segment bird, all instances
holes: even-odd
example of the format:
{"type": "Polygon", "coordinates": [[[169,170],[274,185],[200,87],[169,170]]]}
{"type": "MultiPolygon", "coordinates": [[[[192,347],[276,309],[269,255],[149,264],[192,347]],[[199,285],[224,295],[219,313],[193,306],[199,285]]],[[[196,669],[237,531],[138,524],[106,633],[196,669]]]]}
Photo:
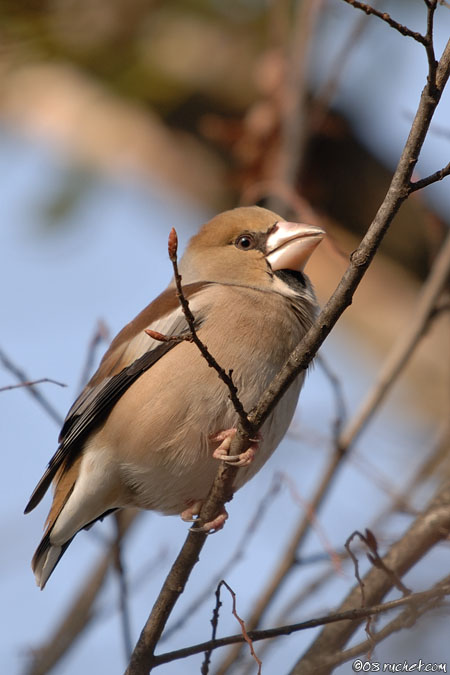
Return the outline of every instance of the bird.
{"type": "MultiPolygon", "coordinates": [[[[45,525],[44,534],[31,562],[37,585],[43,589],[57,564],[76,534],[116,510],[131,507],[157,511],[166,515],[180,514],[187,522],[195,519],[217,473],[218,460],[236,463],[239,467],[232,490],[239,489],[258,472],[281,441],[293,417],[305,373],[301,373],[285,393],[245,452],[233,457],[227,453],[239,419],[229,395],[229,389],[190,338],[191,334],[173,278],[167,289],[120,331],[102,358],[99,367],[68,412],[59,435],[59,445],[30,498],[24,513],[33,511],[53,483],[53,500],[45,525]]],[[[272,211],[255,205],[228,210],[212,218],[192,237],[179,263],[183,297],[188,301],[198,337],[225,372],[230,373],[245,411],[251,410],[311,326],[319,309],[311,282],[302,270],[325,233],[320,227],[286,221],[272,211]]],[[[213,523],[204,524],[208,532],[220,529],[227,515],[224,511],[213,523]]]]}

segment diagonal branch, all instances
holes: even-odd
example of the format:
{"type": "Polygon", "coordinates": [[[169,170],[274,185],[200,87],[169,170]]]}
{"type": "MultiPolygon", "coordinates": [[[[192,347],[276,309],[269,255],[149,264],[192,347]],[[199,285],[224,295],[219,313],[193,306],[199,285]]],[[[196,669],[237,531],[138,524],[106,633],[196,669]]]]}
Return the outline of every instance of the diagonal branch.
{"type": "MultiPolygon", "coordinates": [[[[353,295],[373,259],[382,240],[399,208],[408,196],[411,177],[434,113],[450,73],[450,40],[437,67],[435,82],[427,81],[406,143],[386,196],[365,236],[351,258],[349,266],[334,293],[307,334],[291,355],[282,370],[274,379],[248,418],[255,431],[259,429],[300,372],[308,366],[315,354],[342,314],[351,303],[353,295]]],[[[148,673],[155,664],[154,650],[174,605],[183,591],[192,570],[197,562],[207,534],[190,529],[186,540],[162,588],[135,648],[126,675],[148,673]]],[[[203,521],[214,518],[223,504],[232,497],[234,479],[238,468],[221,465],[208,497],[201,510],[200,517],[203,521]]],[[[240,423],[230,451],[235,455],[244,450],[246,434],[240,423]]]]}
{"type": "Polygon", "coordinates": [[[409,188],[410,193],[424,188],[443,179],[449,175],[450,175],[450,161],[446,166],[430,175],[421,179],[416,181],[412,181],[409,188]]]}
{"type": "Polygon", "coordinates": [[[368,15],[372,15],[378,17],[391,27],[396,30],[404,36],[412,38],[426,47],[428,43],[426,37],[420,33],[412,30],[396,21],[386,12],[382,12],[367,4],[356,0],[342,0],[353,7],[361,10],[368,15]]]}
{"type": "MultiPolygon", "coordinates": [[[[332,455],[310,503],[312,509],[317,513],[332,485],[338,469],[362,432],[375,413],[413,353],[425,331],[433,314],[434,308],[450,274],[450,235],[449,233],[434,262],[428,278],[423,285],[412,317],[394,344],[379,372],[376,380],[367,395],[362,401],[359,407],[341,432],[336,444],[336,450],[332,455]]],[[[256,603],[248,623],[250,630],[258,625],[281,585],[294,566],[298,549],[308,530],[309,519],[305,517],[300,520],[276,569],[272,574],[268,585],[256,603]]],[[[236,657],[237,649],[229,654],[220,673],[225,672],[226,668],[236,657]]]]}
{"type": "MultiPolygon", "coordinates": [[[[427,612],[431,603],[442,600],[446,595],[450,595],[450,580],[447,576],[440,584],[427,591],[419,592],[384,603],[362,608],[350,609],[345,611],[329,614],[299,623],[282,626],[265,630],[256,630],[247,632],[248,637],[254,642],[289,635],[293,633],[318,627],[347,622],[358,622],[369,617],[379,615],[401,607],[406,607],[406,611],[411,612],[412,608],[420,613],[422,606],[427,612]]],[[[159,655],[155,657],[155,666],[160,665],[200,653],[206,650],[212,650],[233,644],[243,644],[245,640],[244,635],[240,634],[213,640],[159,655]]],[[[356,655],[362,652],[360,647],[356,655]]],[[[364,645],[369,645],[368,640],[364,645]]]]}
{"type": "Polygon", "coordinates": [[[173,268],[177,294],[182,310],[188,324],[192,340],[198,348],[210,367],[217,371],[219,377],[228,388],[231,400],[243,427],[250,436],[255,432],[249,423],[247,414],[239,398],[237,389],[232,379],[232,374],[227,372],[223,369],[198,336],[195,324],[195,318],[190,309],[188,301],[183,292],[181,281],[182,279],[178,269],[177,254],[178,242],[177,233],[173,227],[169,236],[168,249],[173,268]]]}
{"type": "MultiPolygon", "coordinates": [[[[395,571],[398,576],[402,576],[410,569],[437,543],[446,539],[450,531],[450,481],[447,481],[439,490],[424,513],[420,514],[400,540],[395,543],[383,560],[386,567],[395,571]]],[[[313,672],[319,675],[329,675],[331,669],[326,665],[322,667],[328,656],[337,655],[360,625],[360,621],[354,621],[336,626],[324,628],[305,654],[298,662],[290,675],[308,675],[313,672]]],[[[368,604],[379,603],[393,585],[393,578],[380,568],[372,567],[363,579],[366,600],[368,604]]],[[[360,586],[356,585],[339,608],[339,612],[347,611],[360,604],[361,598],[360,586]]]]}
{"type": "Polygon", "coordinates": [[[27,382],[26,390],[41,406],[58,425],[62,427],[63,418],[47,399],[36,387],[32,386],[30,379],[22,369],[11,361],[11,359],[0,348],[0,361],[4,367],[12,373],[22,385],[27,382]]]}
{"type": "MultiPolygon", "coordinates": [[[[368,639],[341,653],[328,656],[321,664],[333,667],[351,660],[362,654],[366,654],[377,644],[378,644],[394,633],[406,628],[409,629],[415,624],[420,617],[438,607],[442,600],[442,596],[437,596],[433,594],[421,604],[416,603],[412,606],[407,604],[404,610],[382,628],[375,633],[368,639]]],[[[444,593],[445,586],[449,587],[450,577],[446,577],[432,589],[437,591],[440,587],[444,593]]],[[[416,594],[407,597],[418,596],[416,594]]]]}
{"type": "Polygon", "coordinates": [[[44,377],[46,378],[41,378],[36,380],[28,381],[23,381],[17,384],[13,385],[8,385],[0,387],[0,392],[8,391],[19,388],[26,387],[32,387],[37,384],[46,383],[51,383],[57,385],[61,387],[66,387],[67,385],[53,379],[44,377]]]}

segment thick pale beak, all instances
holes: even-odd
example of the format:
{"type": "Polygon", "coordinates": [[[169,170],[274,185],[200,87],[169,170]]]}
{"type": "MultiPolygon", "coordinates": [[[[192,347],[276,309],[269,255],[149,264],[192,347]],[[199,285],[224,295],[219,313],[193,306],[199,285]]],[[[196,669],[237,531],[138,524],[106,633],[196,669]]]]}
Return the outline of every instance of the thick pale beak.
{"type": "Polygon", "coordinates": [[[276,223],[272,233],[268,236],[266,246],[266,258],[274,271],[278,270],[287,269],[298,271],[302,271],[312,253],[325,235],[325,233],[321,228],[314,226],[282,221],[276,223]]]}

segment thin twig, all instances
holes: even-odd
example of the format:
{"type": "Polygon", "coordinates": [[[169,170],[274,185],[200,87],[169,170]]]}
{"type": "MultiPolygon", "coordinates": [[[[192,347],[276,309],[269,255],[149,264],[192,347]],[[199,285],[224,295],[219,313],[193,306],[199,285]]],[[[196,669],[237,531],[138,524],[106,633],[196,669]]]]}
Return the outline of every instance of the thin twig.
{"type": "MultiPolygon", "coordinates": [[[[308,80],[307,76],[311,44],[315,31],[319,14],[323,4],[321,0],[305,0],[295,5],[291,42],[286,58],[288,66],[285,74],[283,105],[281,124],[281,136],[278,157],[277,177],[280,182],[291,187],[295,185],[303,160],[308,131],[306,104],[308,93],[308,80]]],[[[280,207],[272,197],[269,207],[277,212],[280,207]]]]}
{"type": "MultiPolygon", "coordinates": [[[[41,392],[33,386],[27,385],[26,390],[39,404],[56,423],[60,426],[62,426],[63,418],[41,392]]],[[[0,360],[4,367],[9,371],[23,384],[31,381],[23,369],[13,363],[9,357],[7,357],[4,351],[0,349],[0,360]]]]}
{"type": "Polygon", "coordinates": [[[396,30],[404,36],[412,38],[426,47],[427,45],[427,38],[420,33],[412,30],[396,21],[386,12],[382,12],[367,4],[354,0],[342,0],[352,6],[363,11],[368,15],[372,15],[378,17],[391,27],[396,30]]]}
{"type": "MultiPolygon", "coordinates": [[[[305,369],[346,308],[351,304],[352,297],[374,257],[377,250],[397,211],[408,196],[408,185],[433,116],[450,73],[450,40],[437,67],[435,82],[427,81],[406,143],[385,198],[367,232],[356,251],[352,254],[349,266],[337,288],[315,322],[261,398],[257,406],[249,415],[249,420],[257,432],[299,373],[305,369]]],[[[206,539],[206,533],[190,530],[186,540],[166,579],[150,616],[142,631],[127,670],[127,675],[148,673],[154,665],[154,650],[167,620],[189,577],[206,539]]],[[[219,509],[232,494],[232,487],[237,468],[221,465],[209,494],[202,507],[200,516],[203,521],[215,517],[219,509]]],[[[232,443],[231,452],[236,455],[244,450],[246,435],[239,423],[237,433],[232,443]]],[[[323,495],[331,484],[331,476],[324,486],[323,495]]],[[[319,494],[319,504],[323,496],[319,494]]]]}
{"type": "Polygon", "coordinates": [[[245,641],[249,646],[252,657],[254,658],[258,665],[258,670],[257,675],[261,675],[261,670],[262,664],[260,660],[257,656],[254,650],[253,642],[246,629],[245,623],[239,615],[237,611],[236,600],[236,594],[230,586],[223,579],[221,584],[225,586],[231,595],[232,597],[232,612],[235,617],[241,626],[241,630],[243,637],[245,641]]]}
{"type": "Polygon", "coordinates": [[[0,392],[7,391],[23,387],[32,387],[35,385],[43,383],[51,383],[57,385],[61,387],[67,387],[67,384],[60,382],[50,378],[41,378],[36,380],[28,381],[21,382],[17,384],[0,387],[0,392]]]}
{"type": "Polygon", "coordinates": [[[340,449],[346,449],[353,444],[376,411],[400,373],[403,369],[423,336],[439,297],[446,285],[450,272],[450,233],[448,233],[434,262],[429,275],[421,290],[413,315],[399,335],[381,369],[371,390],[363,401],[360,407],[342,434],[340,440],[340,449]]]}
{"type": "MultiPolygon", "coordinates": [[[[402,537],[391,548],[383,560],[384,567],[394,571],[397,577],[401,577],[419,561],[431,549],[439,542],[447,538],[450,531],[450,481],[447,481],[437,492],[424,512],[417,517],[402,537]]],[[[331,672],[328,667],[322,668],[322,664],[329,655],[338,653],[357,629],[361,621],[353,621],[335,628],[325,627],[303,656],[299,660],[293,670],[292,675],[308,675],[312,672],[322,675],[327,675],[331,672]]],[[[366,602],[369,605],[379,603],[395,584],[392,575],[387,575],[379,565],[370,569],[363,579],[366,602]]],[[[339,612],[346,611],[354,607],[360,601],[360,588],[358,584],[352,590],[339,608],[339,612]]],[[[405,601],[415,595],[412,594],[403,598],[405,601]]]]}
{"type": "Polygon", "coordinates": [[[431,445],[431,449],[424,453],[424,459],[417,469],[412,477],[406,484],[401,491],[394,494],[391,504],[382,511],[375,521],[374,527],[378,527],[380,522],[397,510],[404,510],[406,504],[411,495],[415,493],[417,486],[433,473],[437,473],[436,469],[442,459],[443,450],[447,459],[448,453],[448,447],[450,447],[450,420],[446,419],[437,431],[436,437],[431,445]]]}
{"type": "MultiPolygon", "coordinates": [[[[309,502],[301,496],[293,480],[286,473],[281,473],[280,475],[282,479],[286,484],[289,490],[291,497],[298,506],[304,511],[309,522],[321,543],[323,548],[337,573],[342,573],[340,558],[330,543],[313,508],[309,502]]],[[[300,560],[297,556],[294,564],[299,564],[300,560]]]]}
{"type": "Polygon", "coordinates": [[[434,24],[434,17],[437,6],[437,0],[426,0],[428,10],[427,15],[427,29],[425,37],[426,42],[425,47],[427,55],[429,70],[429,81],[432,82],[435,80],[437,66],[438,64],[435,57],[433,38],[434,24]]]}
{"type": "Polygon", "coordinates": [[[341,46],[330,67],[330,71],[327,78],[316,94],[312,104],[312,110],[311,115],[314,128],[316,132],[321,130],[327,112],[338,88],[340,80],[352,51],[357,45],[369,23],[366,16],[359,15],[354,23],[348,36],[345,41],[341,46]]]}
{"type": "Polygon", "coordinates": [[[98,319],[94,332],[89,342],[84,365],[81,371],[81,375],[79,380],[78,391],[82,390],[90,378],[94,365],[97,349],[102,342],[106,342],[109,337],[109,330],[107,325],[102,319],[98,319]]]}
{"type": "MultiPolygon", "coordinates": [[[[436,257],[428,278],[422,288],[413,317],[398,338],[386,360],[376,381],[362,405],[346,426],[310,501],[312,510],[317,513],[330,489],[344,458],[385,397],[419,342],[438,298],[446,282],[450,266],[450,233],[436,257]]],[[[386,197],[366,235],[357,250],[352,256],[352,262],[357,255],[362,264],[368,263],[362,250],[372,243],[377,248],[377,240],[382,238],[383,223],[387,223],[398,209],[409,184],[414,164],[413,157],[417,157],[427,129],[431,123],[429,90],[425,87],[409,136],[386,197]]],[[[286,549],[264,592],[258,599],[248,623],[250,629],[256,628],[287,577],[294,567],[298,549],[308,531],[309,521],[305,516],[299,522],[286,549]]],[[[298,351],[302,351],[306,360],[308,356],[309,338],[317,335],[326,325],[324,319],[328,314],[328,309],[343,293],[342,302],[346,302],[345,296],[353,274],[351,265],[347,270],[337,289],[312,328],[299,346],[298,351]]],[[[442,56],[436,77],[441,89],[448,78],[450,67],[450,40],[442,56]]],[[[223,675],[231,664],[236,660],[240,647],[229,651],[216,675],[223,675]]],[[[270,399],[270,390],[266,397],[270,399]]]]}
{"type": "Polygon", "coordinates": [[[133,648],[133,643],[131,635],[131,624],[129,608],[128,591],[128,587],[125,569],[122,556],[123,531],[122,520],[124,516],[123,512],[119,511],[114,514],[116,528],[116,535],[114,543],[113,559],[114,563],[114,567],[118,577],[119,593],[119,602],[121,621],[123,639],[125,658],[126,663],[130,659],[133,648]]]}
{"type": "MultiPolygon", "coordinates": [[[[394,619],[385,625],[370,638],[360,643],[349,649],[339,653],[330,655],[324,658],[321,665],[334,668],[336,666],[349,661],[362,654],[366,654],[374,645],[378,644],[394,633],[406,628],[411,628],[420,617],[434,609],[440,605],[442,601],[442,596],[436,596],[432,595],[429,599],[420,604],[419,603],[412,605],[407,604],[405,609],[394,619]]],[[[437,590],[441,588],[449,587],[450,581],[450,577],[447,576],[432,588],[437,590]]]]}
{"type": "MultiPolygon", "coordinates": [[[[248,631],[248,636],[253,642],[288,635],[297,632],[331,624],[339,624],[343,622],[358,622],[368,617],[385,613],[401,607],[410,607],[419,606],[423,603],[427,603],[433,599],[441,599],[450,594],[450,583],[422,592],[414,593],[408,596],[380,604],[375,604],[369,607],[352,609],[336,613],[325,615],[319,618],[269,629],[248,631]]],[[[200,653],[210,649],[212,650],[233,644],[243,644],[245,640],[242,634],[238,634],[206,642],[155,656],[154,661],[155,666],[181,659],[200,653]]],[[[310,673],[319,671],[309,671],[310,673]]]]}
{"type": "MultiPolygon", "coordinates": [[[[220,608],[222,604],[220,597],[221,582],[220,581],[216,588],[215,593],[216,601],[211,621],[212,629],[212,634],[211,639],[213,642],[216,638],[218,625],[220,608]]],[[[205,651],[204,658],[201,668],[201,675],[208,675],[210,662],[213,649],[209,649],[205,651]]]]}
{"type": "Polygon", "coordinates": [[[174,276],[177,291],[177,295],[189,328],[193,342],[198,348],[210,367],[217,371],[219,377],[228,388],[231,401],[245,431],[251,436],[254,432],[253,428],[249,423],[247,414],[239,398],[237,389],[232,379],[232,373],[227,373],[218,363],[198,336],[195,324],[195,318],[190,310],[189,303],[183,292],[182,285],[182,279],[178,269],[177,254],[178,242],[177,233],[173,227],[169,236],[169,242],[168,246],[169,256],[173,266],[174,276]]]}
{"type": "Polygon", "coordinates": [[[450,175],[450,161],[446,166],[430,175],[422,179],[415,181],[410,182],[409,191],[411,193],[424,188],[432,184],[442,180],[446,177],[450,175]]]}
{"type": "Polygon", "coordinates": [[[199,609],[206,600],[208,600],[222,578],[226,577],[229,571],[234,568],[244,555],[245,550],[251,542],[251,538],[263,521],[265,513],[269,507],[273,505],[275,497],[280,490],[281,486],[280,474],[275,475],[268,490],[257,504],[253,515],[242,534],[233,554],[220,570],[215,573],[214,577],[211,581],[192,601],[185,609],[181,617],[173,624],[166,629],[160,641],[162,643],[183,626],[187,619],[191,618],[194,613],[199,609]]]}
{"type": "Polygon", "coordinates": [[[322,354],[318,353],[316,357],[316,361],[322,369],[331,386],[334,397],[335,407],[335,416],[332,427],[332,438],[334,443],[336,444],[340,436],[344,424],[347,417],[347,408],[342,385],[339,379],[333,371],[322,354]]]}
{"type": "MultiPolygon", "coordinates": [[[[56,631],[40,646],[32,649],[32,659],[25,671],[27,675],[45,675],[54,667],[73,645],[81,634],[89,625],[96,615],[94,606],[100,592],[104,585],[108,571],[112,565],[116,541],[113,541],[105,550],[100,559],[90,572],[69,608],[65,610],[64,616],[58,621],[56,631]]],[[[137,513],[127,509],[122,516],[120,524],[122,540],[135,521],[137,513]]],[[[109,611],[108,616],[112,615],[109,611]]]]}

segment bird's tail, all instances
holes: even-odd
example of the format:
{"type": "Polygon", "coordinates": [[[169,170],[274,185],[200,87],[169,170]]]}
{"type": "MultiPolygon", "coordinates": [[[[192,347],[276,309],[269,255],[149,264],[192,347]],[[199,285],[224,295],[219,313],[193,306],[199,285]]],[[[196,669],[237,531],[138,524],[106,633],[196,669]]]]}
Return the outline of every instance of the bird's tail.
{"type": "MultiPolygon", "coordinates": [[[[56,475],[54,481],[54,496],[52,505],[47,519],[45,533],[32,559],[32,566],[38,586],[43,589],[56,566],[73,539],[81,529],[87,529],[95,522],[116,509],[115,502],[115,493],[116,485],[114,481],[110,482],[104,480],[99,489],[98,471],[83,471],[81,464],[82,457],[80,456],[69,466],[62,466],[56,475]]],[[[102,466],[98,465],[99,470],[104,472],[102,466]]]]}
{"type": "Polygon", "coordinates": [[[56,523],[56,519],[47,529],[39,545],[36,550],[32,559],[32,569],[35,575],[37,585],[43,590],[49,578],[63,555],[76,535],[81,529],[88,530],[98,521],[120,509],[117,506],[109,509],[89,522],[83,525],[67,540],[61,544],[52,543],[51,538],[51,534],[53,527],[56,523]]]}
{"type": "Polygon", "coordinates": [[[64,553],[72,541],[73,537],[62,545],[53,545],[50,540],[50,536],[51,530],[47,530],[35,552],[32,561],[32,569],[35,575],[37,585],[43,590],[50,576],[64,553]]]}

